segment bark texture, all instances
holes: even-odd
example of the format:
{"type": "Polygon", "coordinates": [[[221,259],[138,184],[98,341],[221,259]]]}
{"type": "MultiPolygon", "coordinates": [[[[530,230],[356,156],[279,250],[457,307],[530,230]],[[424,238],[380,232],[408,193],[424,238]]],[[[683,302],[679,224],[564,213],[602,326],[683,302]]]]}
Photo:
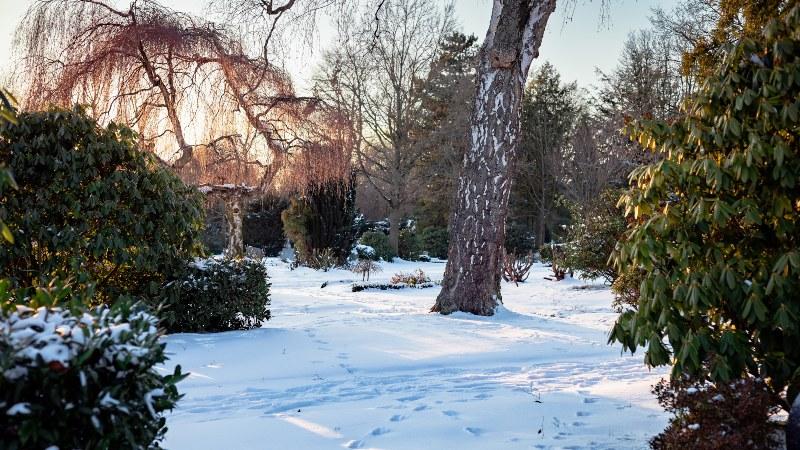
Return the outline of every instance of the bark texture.
{"type": "Polygon", "coordinates": [[[450,240],[447,264],[440,293],[431,311],[448,314],[458,310],[480,315],[492,315],[501,299],[500,286],[506,215],[520,129],[520,114],[522,95],[531,61],[537,56],[543,33],[549,16],[555,8],[556,0],[494,0],[491,23],[479,55],[477,91],[470,122],[470,146],[465,155],[449,227],[450,240]]]}
{"type": "Polygon", "coordinates": [[[225,210],[227,229],[227,243],[225,251],[226,258],[236,259],[243,258],[245,254],[243,235],[243,219],[242,194],[238,193],[233,193],[226,198],[226,212],[225,210]]]}

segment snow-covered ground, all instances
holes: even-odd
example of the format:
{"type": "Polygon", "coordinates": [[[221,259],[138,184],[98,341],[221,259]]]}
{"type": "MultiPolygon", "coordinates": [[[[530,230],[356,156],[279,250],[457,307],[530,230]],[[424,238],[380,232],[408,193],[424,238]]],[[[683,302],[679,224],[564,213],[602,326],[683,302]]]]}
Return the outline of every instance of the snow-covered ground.
{"type": "MultiPolygon", "coordinates": [[[[460,313],[447,316],[429,313],[439,288],[350,292],[350,283],[361,279],[348,271],[317,272],[303,268],[292,271],[275,258],[267,261],[272,283],[272,319],[256,330],[208,334],[178,334],[165,337],[173,364],[179,364],[192,375],[180,384],[180,391],[186,394],[169,418],[165,445],[172,450],[373,448],[378,449],[645,449],[649,438],[663,429],[667,419],[648,390],[666,372],[647,370],[639,356],[621,355],[620,347],[605,344],[615,315],[610,308],[611,294],[607,288],[574,280],[555,282],[544,280],[550,269],[536,264],[528,281],[518,287],[507,283],[503,287],[504,305],[496,316],[485,318],[460,313]]],[[[445,264],[402,262],[383,265],[383,272],[372,276],[372,281],[388,280],[395,272],[422,269],[435,280],[441,279],[445,264]]]]}

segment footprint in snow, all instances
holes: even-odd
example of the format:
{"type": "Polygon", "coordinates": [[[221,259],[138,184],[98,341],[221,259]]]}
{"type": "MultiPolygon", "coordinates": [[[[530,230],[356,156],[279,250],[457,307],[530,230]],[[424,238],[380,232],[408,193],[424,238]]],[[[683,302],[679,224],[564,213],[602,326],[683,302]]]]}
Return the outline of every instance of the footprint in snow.
{"type": "Polygon", "coordinates": [[[460,414],[456,411],[450,410],[449,410],[442,411],[442,415],[443,414],[450,417],[456,417],[460,414]]]}
{"type": "Polygon", "coordinates": [[[596,403],[599,399],[600,398],[592,397],[587,397],[583,399],[583,403],[589,404],[594,403],[596,403]]]}
{"type": "Polygon", "coordinates": [[[479,437],[482,433],[483,435],[483,430],[479,428],[475,427],[465,427],[464,430],[468,433],[474,436],[479,437]]]}
{"type": "Polygon", "coordinates": [[[572,426],[575,427],[582,427],[586,425],[586,423],[584,422],[578,421],[574,421],[576,422],[572,422],[572,426]]]}
{"type": "Polygon", "coordinates": [[[413,395],[409,396],[403,397],[396,399],[401,402],[405,402],[414,401],[419,399],[423,397],[422,395],[413,395]]]}
{"type": "Polygon", "coordinates": [[[344,447],[350,449],[358,449],[363,447],[363,442],[360,440],[351,440],[344,444],[344,447]]]}
{"type": "Polygon", "coordinates": [[[590,414],[592,413],[585,411],[578,411],[577,413],[576,411],[576,416],[580,417],[584,417],[592,415],[590,414]]]}
{"type": "Polygon", "coordinates": [[[375,436],[379,436],[390,432],[391,430],[387,428],[381,427],[377,427],[370,432],[370,435],[375,436]]]}
{"type": "Polygon", "coordinates": [[[491,398],[492,396],[492,395],[484,393],[480,393],[482,394],[478,394],[473,397],[475,399],[483,400],[484,399],[491,398]]]}
{"type": "Polygon", "coordinates": [[[419,405],[414,408],[413,411],[422,411],[430,408],[427,405],[423,404],[421,405],[419,405]]]}
{"type": "Polygon", "coordinates": [[[393,415],[389,420],[392,422],[399,422],[406,419],[406,416],[400,415],[393,415]]]}

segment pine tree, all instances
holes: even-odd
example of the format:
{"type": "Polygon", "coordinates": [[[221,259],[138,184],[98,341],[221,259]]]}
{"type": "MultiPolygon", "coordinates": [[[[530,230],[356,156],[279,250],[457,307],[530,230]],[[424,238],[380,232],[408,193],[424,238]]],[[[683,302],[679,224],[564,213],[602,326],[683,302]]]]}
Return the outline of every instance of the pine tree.
{"type": "Polygon", "coordinates": [[[438,57],[431,66],[428,76],[420,85],[422,92],[422,110],[424,114],[422,121],[419,140],[424,147],[418,166],[419,177],[425,184],[424,195],[419,199],[416,211],[419,228],[446,227],[449,216],[451,203],[464,154],[468,146],[469,115],[475,89],[475,60],[477,52],[476,37],[454,32],[446,36],[440,46],[438,57]]]}

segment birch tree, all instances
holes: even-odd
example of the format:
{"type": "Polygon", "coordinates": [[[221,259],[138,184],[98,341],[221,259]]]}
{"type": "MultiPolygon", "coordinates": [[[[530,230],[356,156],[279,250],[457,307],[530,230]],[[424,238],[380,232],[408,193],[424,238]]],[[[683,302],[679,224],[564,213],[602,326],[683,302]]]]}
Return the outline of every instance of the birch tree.
{"type": "Polygon", "coordinates": [[[556,5],[556,0],[494,0],[489,28],[479,54],[476,93],[470,123],[470,146],[464,158],[457,194],[449,226],[450,239],[447,264],[441,290],[431,311],[448,314],[458,310],[480,315],[492,315],[501,300],[500,287],[505,226],[512,175],[515,165],[520,128],[520,110],[523,91],[531,62],[538,54],[546,24],[556,5]]]}

